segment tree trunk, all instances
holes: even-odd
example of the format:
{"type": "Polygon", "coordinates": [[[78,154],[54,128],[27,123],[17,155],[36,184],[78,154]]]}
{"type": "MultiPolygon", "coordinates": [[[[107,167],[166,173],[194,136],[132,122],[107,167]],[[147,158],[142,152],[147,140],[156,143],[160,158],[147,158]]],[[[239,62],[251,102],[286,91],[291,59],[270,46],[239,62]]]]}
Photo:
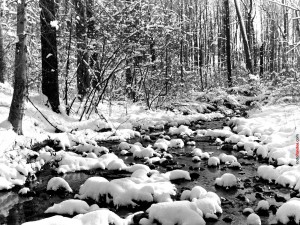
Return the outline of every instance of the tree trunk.
{"type": "Polygon", "coordinates": [[[5,73],[5,66],[4,53],[3,38],[2,25],[0,21],[0,83],[4,83],[5,79],[4,77],[5,73]]]}
{"type": "MultiPolygon", "coordinates": [[[[282,69],[286,69],[285,70],[286,73],[288,69],[288,47],[289,33],[288,14],[288,10],[286,6],[283,6],[284,24],[283,42],[283,48],[282,53],[283,51],[282,58],[282,69]]],[[[283,5],[287,3],[286,2],[285,0],[282,0],[282,3],[283,5]]]]}
{"type": "Polygon", "coordinates": [[[231,48],[230,44],[231,40],[230,35],[230,21],[229,4],[229,0],[224,0],[225,14],[225,22],[226,44],[226,48],[227,64],[227,68],[228,86],[231,87],[232,85],[231,68],[231,48]]]}
{"type": "Polygon", "coordinates": [[[90,79],[88,71],[88,60],[89,58],[87,50],[87,26],[86,5],[85,1],[78,0],[74,0],[77,17],[76,18],[76,27],[77,49],[77,86],[79,98],[81,101],[84,98],[90,85],[90,79]]]}
{"type": "Polygon", "coordinates": [[[57,50],[56,27],[51,26],[51,21],[55,21],[55,0],[40,0],[40,4],[41,12],[40,16],[41,24],[41,42],[42,64],[42,93],[47,96],[52,109],[54,112],[58,113],[60,112],[59,107],[60,103],[59,98],[58,70],[57,50]]]}
{"type": "Polygon", "coordinates": [[[276,66],[275,60],[276,56],[275,58],[276,42],[277,36],[276,25],[274,19],[273,19],[271,23],[271,27],[270,44],[270,72],[276,71],[275,70],[275,64],[276,66]]]}
{"type": "Polygon", "coordinates": [[[264,69],[264,47],[265,43],[262,43],[261,47],[260,48],[260,75],[261,79],[263,77],[264,69]]]}
{"type": "Polygon", "coordinates": [[[22,134],[22,123],[25,107],[24,109],[25,100],[27,93],[27,48],[26,44],[27,40],[26,33],[26,25],[27,23],[25,15],[26,5],[25,0],[19,0],[17,6],[17,27],[18,43],[16,44],[15,63],[14,80],[15,78],[14,85],[14,91],[11,105],[9,115],[8,121],[12,124],[14,131],[18,134],[22,134]]]}
{"type": "Polygon", "coordinates": [[[250,73],[253,73],[253,69],[251,55],[250,51],[249,44],[246,32],[243,20],[239,7],[237,0],[234,0],[236,11],[240,26],[240,28],[242,36],[244,48],[246,60],[246,66],[250,73]]]}

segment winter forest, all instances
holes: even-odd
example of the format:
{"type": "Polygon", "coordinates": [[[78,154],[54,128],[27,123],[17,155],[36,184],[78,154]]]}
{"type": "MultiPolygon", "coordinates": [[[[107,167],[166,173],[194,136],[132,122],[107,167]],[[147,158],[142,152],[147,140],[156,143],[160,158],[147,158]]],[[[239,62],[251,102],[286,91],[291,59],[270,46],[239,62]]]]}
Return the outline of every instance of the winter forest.
{"type": "Polygon", "coordinates": [[[300,173],[299,156],[300,114],[300,2],[295,0],[0,0],[0,224],[49,225],[177,225],[267,225],[300,224],[300,173]]]}

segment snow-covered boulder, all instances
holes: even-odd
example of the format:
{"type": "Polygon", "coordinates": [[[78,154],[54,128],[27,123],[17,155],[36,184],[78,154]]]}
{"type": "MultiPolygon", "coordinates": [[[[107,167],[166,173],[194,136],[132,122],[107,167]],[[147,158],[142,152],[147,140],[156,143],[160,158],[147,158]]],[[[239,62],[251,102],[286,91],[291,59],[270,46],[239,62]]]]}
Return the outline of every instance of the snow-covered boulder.
{"type": "Polygon", "coordinates": [[[169,147],[172,148],[183,148],[184,147],[184,143],[182,139],[172,139],[171,138],[169,147]]]}
{"type": "Polygon", "coordinates": [[[291,198],[290,200],[283,204],[279,207],[276,213],[276,217],[277,221],[282,223],[283,224],[287,224],[290,220],[290,218],[294,218],[293,219],[298,225],[300,222],[300,199],[298,198],[291,198]]]}
{"type": "Polygon", "coordinates": [[[212,156],[214,157],[210,157],[208,160],[208,166],[212,167],[216,167],[220,165],[220,159],[218,157],[212,156]]]}
{"type": "Polygon", "coordinates": [[[220,178],[216,178],[215,183],[216,185],[227,188],[236,187],[237,185],[237,179],[234,174],[228,173],[223,174],[220,178]]]}
{"type": "Polygon", "coordinates": [[[216,214],[218,213],[222,213],[223,212],[221,207],[216,198],[209,196],[205,196],[205,197],[194,200],[194,201],[199,209],[202,211],[205,218],[211,218],[216,219],[218,218],[216,214]]]}
{"type": "Polygon", "coordinates": [[[45,212],[46,213],[67,214],[71,215],[76,214],[83,214],[88,212],[89,210],[89,205],[84,201],[76,199],[68,199],[70,200],[66,200],[58,204],[55,204],[47,209],[45,212]]]}
{"type": "Polygon", "coordinates": [[[47,190],[51,190],[56,191],[59,189],[63,189],[69,192],[73,192],[71,188],[67,182],[63,178],[59,177],[55,177],[51,178],[48,182],[47,186],[47,190]]]}
{"type": "Polygon", "coordinates": [[[259,177],[260,177],[271,182],[272,180],[276,180],[279,175],[279,172],[273,167],[275,166],[269,165],[261,165],[260,167],[259,165],[257,172],[259,177]]]}
{"type": "Polygon", "coordinates": [[[203,214],[201,210],[197,207],[196,203],[187,201],[178,201],[174,202],[168,202],[153,204],[147,211],[149,214],[149,219],[144,219],[139,222],[143,225],[153,224],[154,220],[156,220],[162,225],[204,225],[206,224],[203,218],[202,219],[203,214]]]}
{"type": "Polygon", "coordinates": [[[260,201],[259,201],[257,206],[255,210],[258,211],[265,211],[269,210],[269,208],[270,206],[268,201],[266,200],[262,200],[260,201]]]}
{"type": "Polygon", "coordinates": [[[256,214],[255,213],[251,213],[247,218],[247,225],[261,225],[261,221],[260,217],[256,214]]]}
{"type": "Polygon", "coordinates": [[[219,156],[220,161],[223,163],[229,163],[236,162],[237,160],[237,158],[236,157],[232,155],[228,155],[224,153],[221,153],[219,156]]]}

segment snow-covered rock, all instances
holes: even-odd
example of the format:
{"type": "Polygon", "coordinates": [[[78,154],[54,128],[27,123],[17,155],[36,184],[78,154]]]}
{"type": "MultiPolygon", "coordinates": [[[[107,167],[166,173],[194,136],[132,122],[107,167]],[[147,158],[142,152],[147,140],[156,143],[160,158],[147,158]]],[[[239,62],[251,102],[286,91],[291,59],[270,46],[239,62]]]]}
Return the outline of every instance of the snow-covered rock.
{"type": "Polygon", "coordinates": [[[236,187],[237,185],[237,179],[233,174],[229,173],[227,173],[223,174],[220,178],[216,178],[215,183],[216,185],[221,186],[227,188],[236,187]]]}
{"type": "Polygon", "coordinates": [[[260,200],[258,203],[258,204],[255,210],[257,211],[264,210],[264,211],[269,210],[269,208],[270,206],[268,201],[266,200],[260,200]]]}
{"type": "Polygon", "coordinates": [[[261,221],[260,217],[256,214],[255,213],[251,213],[247,218],[247,225],[261,225],[261,221]]]}
{"type": "Polygon", "coordinates": [[[67,182],[68,181],[66,181],[61,177],[55,177],[51,178],[48,182],[47,186],[47,190],[51,190],[56,191],[59,189],[63,189],[69,192],[73,192],[73,191],[67,182]]]}
{"type": "Polygon", "coordinates": [[[66,200],[58,204],[55,204],[47,209],[45,212],[46,213],[66,214],[72,215],[75,214],[84,214],[88,212],[90,207],[89,206],[86,202],[81,200],[75,199],[68,199],[70,200],[66,200]]]}
{"type": "Polygon", "coordinates": [[[298,225],[300,222],[300,199],[298,198],[291,198],[290,200],[285,203],[282,204],[278,209],[276,213],[276,219],[283,224],[287,224],[290,220],[290,218],[294,218],[293,219],[298,225]]]}
{"type": "Polygon", "coordinates": [[[149,219],[146,219],[139,222],[143,225],[152,224],[156,219],[160,224],[165,225],[204,225],[206,224],[203,218],[202,219],[203,214],[201,210],[197,207],[196,203],[187,201],[177,201],[175,202],[168,202],[153,204],[147,211],[149,214],[149,219]]]}
{"type": "Polygon", "coordinates": [[[172,139],[171,138],[169,147],[172,148],[183,148],[184,147],[184,143],[182,139],[172,139]]]}
{"type": "Polygon", "coordinates": [[[208,160],[208,166],[212,167],[216,167],[220,165],[220,159],[218,157],[212,156],[214,157],[210,157],[208,160]]]}
{"type": "Polygon", "coordinates": [[[220,161],[223,163],[229,163],[236,162],[237,160],[237,158],[236,157],[232,155],[228,155],[224,153],[221,153],[219,156],[220,161]]]}

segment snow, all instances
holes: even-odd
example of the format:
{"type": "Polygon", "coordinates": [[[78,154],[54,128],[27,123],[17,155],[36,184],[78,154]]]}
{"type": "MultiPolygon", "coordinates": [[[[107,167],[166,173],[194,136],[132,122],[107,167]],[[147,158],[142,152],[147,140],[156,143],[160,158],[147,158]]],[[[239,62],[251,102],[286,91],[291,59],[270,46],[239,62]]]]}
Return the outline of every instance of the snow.
{"type": "Polygon", "coordinates": [[[23,188],[19,190],[18,194],[23,195],[25,195],[31,190],[27,187],[23,187],[23,188]]]}
{"type": "Polygon", "coordinates": [[[182,170],[176,169],[178,170],[173,170],[166,173],[165,174],[168,178],[170,180],[182,179],[191,180],[191,179],[190,175],[188,171],[182,170]]]}
{"type": "Polygon", "coordinates": [[[144,225],[153,224],[156,219],[160,224],[165,225],[172,225],[176,224],[181,225],[204,225],[206,224],[202,216],[202,211],[197,207],[196,203],[187,201],[177,201],[173,202],[168,202],[153,204],[147,211],[149,214],[149,219],[145,219],[141,224],[144,225]]]}
{"type": "Polygon", "coordinates": [[[251,213],[247,218],[247,225],[261,225],[261,221],[259,216],[257,214],[253,213],[251,213]]]}
{"type": "Polygon", "coordinates": [[[123,219],[121,218],[113,212],[107,209],[99,209],[94,211],[88,212],[84,214],[80,214],[72,218],[65,217],[57,215],[52,217],[47,218],[36,221],[28,222],[22,224],[26,225],[88,225],[99,224],[106,225],[110,224],[119,225],[125,225],[130,223],[129,219],[123,219]]]}
{"type": "Polygon", "coordinates": [[[54,20],[55,21],[50,21],[50,26],[56,28],[57,31],[59,28],[58,21],[54,20]]]}
{"type": "Polygon", "coordinates": [[[172,139],[171,138],[169,147],[172,148],[183,148],[184,147],[184,143],[182,139],[172,139]]]}
{"type": "Polygon", "coordinates": [[[193,162],[200,162],[201,160],[202,159],[198,156],[194,156],[192,159],[193,162]]]}
{"type": "Polygon", "coordinates": [[[64,189],[69,192],[73,192],[71,188],[67,182],[61,177],[55,177],[51,178],[48,182],[47,186],[47,190],[51,190],[56,191],[59,189],[64,189]]]}
{"type": "Polygon", "coordinates": [[[84,152],[90,152],[94,153],[98,156],[101,156],[103,154],[109,153],[109,149],[103,146],[97,146],[85,143],[86,144],[80,144],[72,148],[75,152],[83,153],[84,152]]]}
{"type": "Polygon", "coordinates": [[[58,204],[55,204],[47,209],[45,212],[46,213],[67,214],[69,215],[78,214],[82,214],[87,213],[90,207],[89,206],[85,201],[74,199],[68,199],[70,200],[66,200],[58,204]]]}
{"type": "Polygon", "coordinates": [[[273,181],[278,184],[283,186],[287,186],[296,190],[300,190],[300,177],[299,173],[300,165],[289,166],[287,165],[278,166],[277,168],[271,165],[261,165],[260,167],[259,165],[257,172],[260,177],[270,182],[273,181]]]}
{"type": "Polygon", "coordinates": [[[115,179],[109,182],[105,178],[99,177],[92,177],[86,180],[86,182],[80,187],[79,194],[75,195],[77,198],[82,199],[91,198],[98,202],[101,196],[111,196],[111,198],[106,198],[106,203],[108,204],[112,202],[116,207],[121,206],[136,206],[135,201],[156,202],[163,201],[171,201],[171,195],[175,195],[176,189],[174,185],[170,183],[170,180],[175,179],[186,178],[190,179],[189,175],[187,171],[170,171],[165,174],[155,173],[149,177],[147,175],[148,171],[143,169],[136,169],[131,177],[125,178],[115,179]]]}
{"type": "Polygon", "coordinates": [[[219,156],[220,162],[225,163],[230,163],[237,162],[237,158],[236,157],[232,155],[228,155],[224,153],[221,153],[219,156]]]}
{"type": "Polygon", "coordinates": [[[212,156],[214,157],[210,157],[208,160],[208,166],[215,167],[219,166],[220,164],[220,159],[218,157],[212,156]]]}
{"type": "Polygon", "coordinates": [[[190,200],[193,200],[195,198],[197,199],[202,197],[206,195],[207,193],[207,192],[203,187],[199,186],[195,186],[191,189],[190,194],[190,200]]]}
{"type": "Polygon", "coordinates": [[[269,208],[270,206],[268,201],[266,200],[260,200],[258,203],[258,204],[255,210],[257,211],[262,210],[269,210],[269,208]]]}
{"type": "Polygon", "coordinates": [[[229,173],[227,173],[223,174],[220,178],[216,178],[215,183],[216,185],[228,188],[232,187],[236,187],[237,185],[237,179],[233,174],[229,173]]]}
{"type": "Polygon", "coordinates": [[[170,127],[169,130],[169,134],[173,135],[178,134],[182,135],[186,134],[184,135],[189,135],[189,137],[192,133],[193,135],[193,132],[189,127],[184,125],[180,125],[177,129],[177,127],[170,127]]]}
{"type": "Polygon", "coordinates": [[[298,225],[300,222],[300,199],[298,198],[291,198],[291,199],[281,205],[278,209],[276,213],[276,219],[283,224],[288,224],[288,223],[290,220],[290,218],[294,218],[293,219],[298,225]]]}
{"type": "Polygon", "coordinates": [[[197,200],[195,200],[195,202],[198,208],[202,211],[205,218],[211,218],[215,219],[219,218],[214,214],[218,213],[222,213],[223,212],[221,207],[220,205],[215,198],[207,197],[202,198],[197,200]]]}
{"type": "Polygon", "coordinates": [[[119,150],[128,150],[132,147],[131,146],[129,143],[125,142],[121,142],[118,147],[119,150]]]}
{"type": "Polygon", "coordinates": [[[249,215],[252,213],[254,213],[254,210],[251,208],[246,208],[243,210],[243,214],[249,213],[249,215]]]}

